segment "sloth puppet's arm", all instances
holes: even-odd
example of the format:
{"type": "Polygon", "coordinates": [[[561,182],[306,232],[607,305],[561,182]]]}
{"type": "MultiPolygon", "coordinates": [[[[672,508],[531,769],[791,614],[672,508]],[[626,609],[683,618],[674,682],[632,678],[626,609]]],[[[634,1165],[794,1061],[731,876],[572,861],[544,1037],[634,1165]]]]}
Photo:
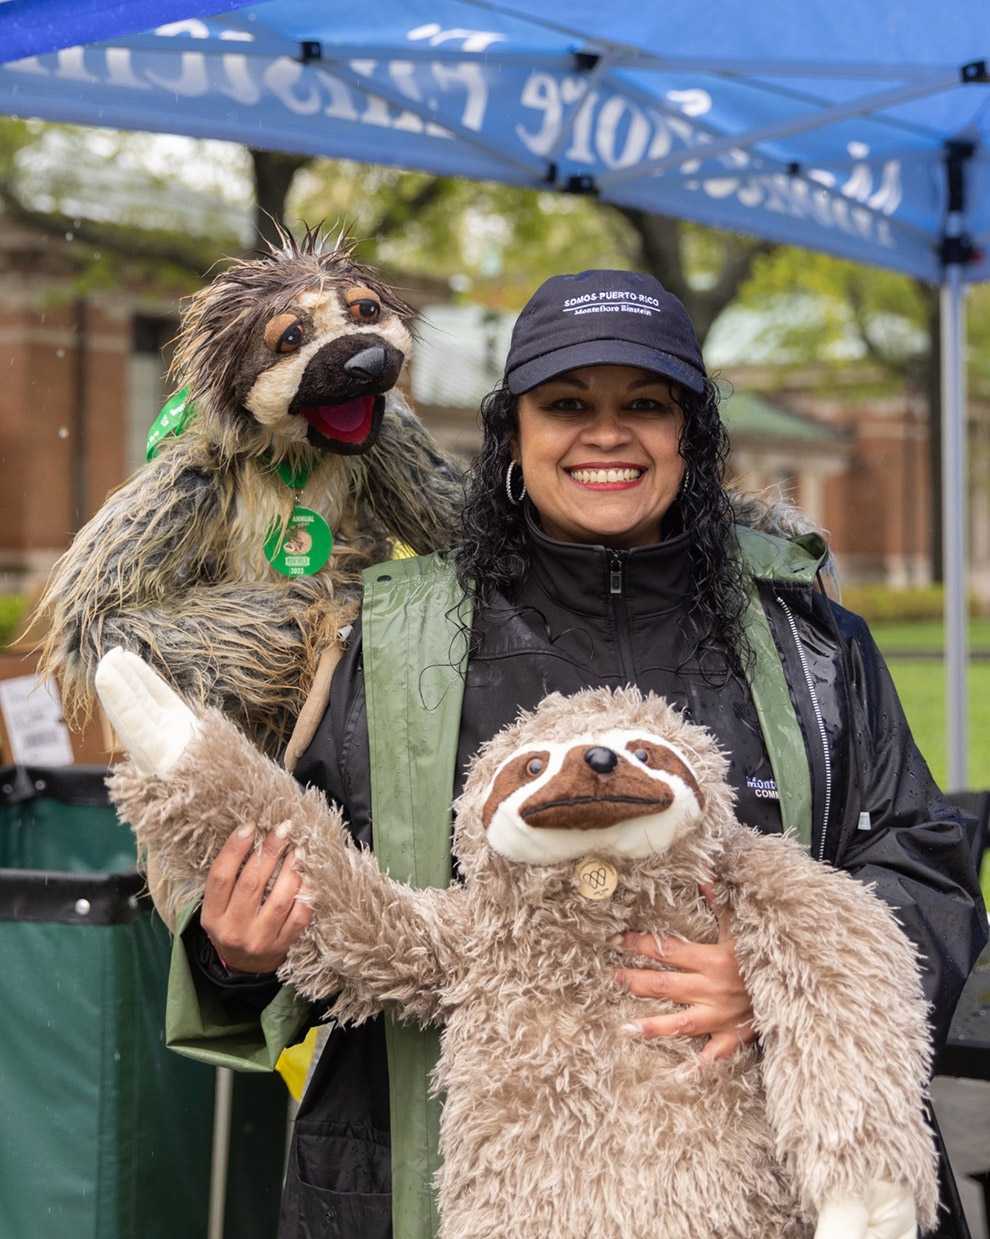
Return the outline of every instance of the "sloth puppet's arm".
{"type": "Polygon", "coordinates": [[[756,1029],[761,1043],[768,1116],[777,1136],[778,1154],[791,1170],[803,1207],[819,1218],[818,1239],[904,1239],[915,1234],[915,1215],[925,1229],[935,1224],[937,1160],[932,1136],[922,1116],[930,1059],[927,1012],[914,951],[886,904],[847,874],[810,859],[794,840],[764,837],[745,829],[729,841],[722,864],[740,970],[752,1000],[756,1029]]]}
{"type": "Polygon", "coordinates": [[[306,884],[314,915],[278,974],[303,996],[314,1000],[336,995],[331,1017],[359,1023],[389,1005],[399,1017],[427,1024],[438,1017],[443,986],[456,972],[456,937],[465,913],[462,889],[418,890],[393,881],[381,872],[373,855],[353,842],[338,811],[314,788],[303,789],[288,772],[263,755],[220,712],[207,710],[194,714],[140,658],[118,649],[103,658],[96,678],[100,699],[133,760],[117,769],[108,786],[121,817],[132,825],[141,851],[155,867],[161,885],[174,899],[185,899],[203,888],[209,868],[227,837],[246,822],[254,825],[257,847],[276,826],[290,820],[289,842],[296,847],[295,864],[306,884]]]}

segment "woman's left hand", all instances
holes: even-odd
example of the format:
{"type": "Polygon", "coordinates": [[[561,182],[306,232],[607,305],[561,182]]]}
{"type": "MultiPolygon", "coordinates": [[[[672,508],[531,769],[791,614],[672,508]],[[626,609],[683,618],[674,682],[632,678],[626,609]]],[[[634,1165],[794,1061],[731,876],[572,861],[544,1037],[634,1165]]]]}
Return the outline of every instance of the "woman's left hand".
{"type": "Polygon", "coordinates": [[[616,980],[632,994],[646,998],[662,997],[680,1005],[684,1009],[662,1015],[644,1016],[627,1025],[625,1030],[634,1037],[691,1036],[709,1036],[700,1058],[713,1062],[727,1057],[743,1045],[755,1041],[754,1018],[751,1001],[740,974],[735,951],[735,942],[729,931],[730,910],[724,906],[713,906],[713,887],[704,885],[699,888],[716,916],[719,928],[718,941],[713,944],[692,943],[673,938],[659,939],[654,935],[631,932],[624,935],[621,944],[624,948],[664,963],[668,970],[623,969],[616,972],[616,980]]]}

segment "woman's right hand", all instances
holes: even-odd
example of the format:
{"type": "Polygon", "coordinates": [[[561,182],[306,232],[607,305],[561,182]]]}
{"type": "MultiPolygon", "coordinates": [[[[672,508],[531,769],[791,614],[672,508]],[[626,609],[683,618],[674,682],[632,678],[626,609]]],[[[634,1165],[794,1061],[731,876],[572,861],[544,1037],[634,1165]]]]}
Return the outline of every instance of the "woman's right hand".
{"type": "Polygon", "coordinates": [[[286,958],[290,947],[297,941],[312,917],[312,909],[297,897],[302,887],[300,875],[293,866],[294,850],[288,850],[291,823],[286,822],[270,832],[259,851],[253,853],[254,826],[242,826],[230,835],[209,870],[201,912],[201,925],[228,971],[261,974],[275,972],[286,958]],[[266,887],[279,861],[285,857],[280,873],[266,895],[266,887]]]}

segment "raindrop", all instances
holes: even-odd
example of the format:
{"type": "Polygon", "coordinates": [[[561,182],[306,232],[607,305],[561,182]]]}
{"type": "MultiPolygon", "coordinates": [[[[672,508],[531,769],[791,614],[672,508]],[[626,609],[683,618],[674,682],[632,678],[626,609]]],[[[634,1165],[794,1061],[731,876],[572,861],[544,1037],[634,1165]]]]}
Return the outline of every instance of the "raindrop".
{"type": "Polygon", "coordinates": [[[60,359],[65,356],[65,351],[62,347],[56,350],[56,357],[60,359]]]}
{"type": "Polygon", "coordinates": [[[58,433],[58,437],[63,440],[69,438],[69,432],[68,428],[63,426],[59,428],[58,433]]]}
{"type": "Polygon", "coordinates": [[[89,914],[91,910],[91,902],[83,898],[79,898],[75,904],[75,913],[80,916],[85,916],[89,914]]]}
{"type": "Polygon", "coordinates": [[[74,240],[74,233],[71,231],[67,231],[65,234],[65,239],[70,242],[74,240]]]}

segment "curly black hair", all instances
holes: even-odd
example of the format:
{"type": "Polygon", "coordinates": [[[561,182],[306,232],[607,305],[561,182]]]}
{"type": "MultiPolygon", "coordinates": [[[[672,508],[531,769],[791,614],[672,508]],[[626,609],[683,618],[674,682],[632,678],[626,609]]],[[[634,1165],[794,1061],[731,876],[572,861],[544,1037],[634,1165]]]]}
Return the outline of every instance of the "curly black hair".
{"type": "MultiPolygon", "coordinates": [[[[719,388],[708,378],[700,394],[682,388],[676,399],[684,415],[679,449],[686,466],[686,480],[678,499],[683,527],[692,534],[693,586],[689,615],[698,633],[697,651],[727,652],[737,665],[745,660],[746,650],[741,618],[748,602],[731,531],[733,518],[723,479],[729,448],[728,435],[719,413],[719,388]]],[[[483,606],[491,604],[497,594],[512,596],[514,584],[524,576],[529,560],[523,505],[510,503],[504,483],[518,426],[518,399],[502,384],[485,397],[481,405],[483,440],[463,510],[461,541],[453,556],[458,581],[483,606]]]]}

